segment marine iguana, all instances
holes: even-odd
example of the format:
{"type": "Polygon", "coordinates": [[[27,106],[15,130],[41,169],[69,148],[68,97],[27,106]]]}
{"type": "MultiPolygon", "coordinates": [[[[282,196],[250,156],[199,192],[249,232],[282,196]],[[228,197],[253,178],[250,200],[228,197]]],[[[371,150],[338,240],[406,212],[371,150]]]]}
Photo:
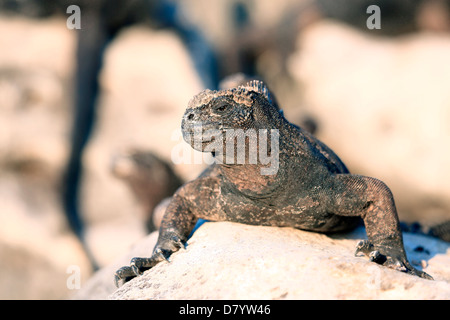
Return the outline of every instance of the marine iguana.
{"type": "Polygon", "coordinates": [[[372,261],[394,269],[427,279],[433,279],[428,274],[415,268],[408,262],[404,248],[401,230],[392,192],[383,182],[371,177],[351,174],[336,154],[322,142],[301,128],[288,122],[278,108],[272,103],[271,94],[262,81],[252,81],[243,86],[219,91],[204,90],[192,98],[182,119],[183,138],[196,150],[213,153],[217,161],[209,167],[196,179],[185,184],[177,190],[167,208],[160,227],[159,236],[151,258],[132,258],[130,265],[117,269],[114,280],[118,286],[167,258],[174,252],[184,247],[188,237],[199,218],[211,221],[229,221],[253,225],[289,227],[324,233],[351,231],[363,219],[368,239],[358,243],[355,254],[362,253],[370,257],[372,261]],[[278,146],[266,145],[258,141],[256,153],[260,153],[262,147],[271,155],[278,159],[278,170],[267,171],[271,164],[258,159],[256,163],[252,162],[252,136],[247,134],[251,130],[268,133],[272,137],[278,135],[278,146]],[[244,163],[235,162],[236,140],[244,138],[244,163]],[[228,130],[238,130],[239,134],[229,139],[228,130]],[[218,147],[211,149],[211,143],[223,142],[222,148],[218,147]]]}
{"type": "Polygon", "coordinates": [[[118,152],[112,157],[111,166],[111,171],[114,176],[124,181],[128,186],[143,210],[143,219],[148,233],[155,231],[160,223],[155,221],[154,212],[157,205],[167,197],[171,197],[178,188],[183,184],[182,180],[168,163],[159,157],[154,152],[134,149],[118,152]]]}

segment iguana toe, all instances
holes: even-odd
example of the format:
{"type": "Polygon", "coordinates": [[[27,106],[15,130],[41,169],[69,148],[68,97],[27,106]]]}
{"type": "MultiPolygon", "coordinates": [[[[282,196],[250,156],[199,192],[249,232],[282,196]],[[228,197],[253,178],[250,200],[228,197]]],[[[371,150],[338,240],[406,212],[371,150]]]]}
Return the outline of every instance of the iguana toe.
{"type": "Polygon", "coordinates": [[[115,272],[114,279],[115,286],[118,287],[122,286],[122,285],[130,280],[136,276],[132,268],[128,266],[123,266],[125,267],[122,267],[115,272]]]}
{"type": "Polygon", "coordinates": [[[416,269],[410,264],[403,253],[383,247],[377,248],[368,240],[362,240],[358,242],[356,247],[355,256],[361,253],[369,257],[370,261],[374,262],[381,265],[388,267],[395,270],[418,276],[425,279],[432,280],[434,279],[431,276],[424,272],[416,269]]]}
{"type": "Polygon", "coordinates": [[[365,255],[369,255],[374,249],[374,247],[372,243],[371,243],[367,240],[362,240],[358,242],[356,246],[355,255],[356,257],[359,253],[363,253],[365,255]]]}

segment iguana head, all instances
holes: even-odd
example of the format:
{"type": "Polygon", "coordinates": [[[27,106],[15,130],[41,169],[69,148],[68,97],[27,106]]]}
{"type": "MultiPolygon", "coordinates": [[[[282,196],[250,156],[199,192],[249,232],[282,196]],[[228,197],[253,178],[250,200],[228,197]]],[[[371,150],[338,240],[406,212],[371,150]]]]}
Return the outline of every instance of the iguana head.
{"type": "Polygon", "coordinates": [[[209,90],[204,90],[192,98],[184,115],[182,121],[182,131],[184,139],[195,149],[199,151],[211,151],[204,149],[206,145],[211,142],[212,138],[220,133],[225,140],[226,133],[232,130],[242,130],[247,131],[251,129],[257,130],[262,129],[273,129],[273,116],[278,114],[279,110],[272,102],[272,97],[265,84],[261,81],[254,80],[247,83],[246,85],[224,90],[215,91],[209,90]]]}
{"type": "MultiPolygon", "coordinates": [[[[274,138],[278,139],[278,132],[279,122],[282,117],[269,91],[263,82],[254,80],[249,82],[244,86],[218,91],[204,90],[192,98],[182,119],[182,131],[184,140],[196,150],[204,152],[211,152],[216,158],[219,163],[232,164],[261,164],[268,165],[267,154],[274,150],[274,138]]],[[[278,148],[278,140],[276,142],[278,148]]]]}

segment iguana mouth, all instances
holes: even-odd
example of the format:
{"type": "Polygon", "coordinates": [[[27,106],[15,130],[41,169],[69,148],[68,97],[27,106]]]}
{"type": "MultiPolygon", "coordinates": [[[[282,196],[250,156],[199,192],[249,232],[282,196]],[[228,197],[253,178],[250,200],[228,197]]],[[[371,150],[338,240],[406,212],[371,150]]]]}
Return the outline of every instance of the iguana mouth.
{"type": "Polygon", "coordinates": [[[218,125],[217,123],[207,122],[183,122],[182,129],[183,135],[193,135],[197,137],[200,137],[204,139],[209,139],[214,136],[223,135],[226,129],[222,124],[218,125]]]}
{"type": "Polygon", "coordinates": [[[191,145],[195,149],[201,148],[202,149],[197,151],[203,151],[204,148],[212,143],[218,139],[222,139],[225,133],[223,126],[216,123],[194,122],[184,122],[182,126],[183,139],[191,145]]]}
{"type": "Polygon", "coordinates": [[[187,121],[183,123],[182,128],[183,131],[189,131],[193,133],[195,132],[199,132],[200,130],[203,132],[209,130],[217,130],[222,131],[224,126],[215,122],[211,122],[191,121],[187,121]]]}

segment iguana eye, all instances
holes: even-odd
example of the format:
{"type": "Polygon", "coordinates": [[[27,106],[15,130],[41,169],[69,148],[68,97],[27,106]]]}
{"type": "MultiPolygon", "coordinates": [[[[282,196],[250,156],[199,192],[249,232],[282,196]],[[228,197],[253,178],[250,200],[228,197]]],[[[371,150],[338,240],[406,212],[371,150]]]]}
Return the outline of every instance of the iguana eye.
{"type": "Polygon", "coordinates": [[[226,102],[222,101],[220,102],[219,102],[213,106],[214,111],[221,113],[227,110],[228,104],[226,102]]]}

